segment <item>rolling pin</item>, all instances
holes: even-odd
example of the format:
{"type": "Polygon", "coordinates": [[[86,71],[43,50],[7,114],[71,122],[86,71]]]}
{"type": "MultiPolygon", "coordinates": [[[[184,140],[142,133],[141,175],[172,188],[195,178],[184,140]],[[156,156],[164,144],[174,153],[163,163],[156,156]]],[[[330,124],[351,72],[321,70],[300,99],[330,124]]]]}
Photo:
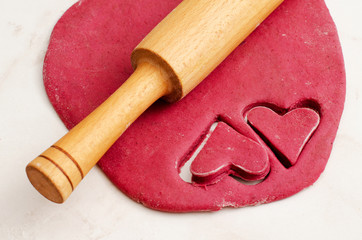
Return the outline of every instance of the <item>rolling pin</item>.
{"type": "Polygon", "coordinates": [[[190,92],[194,88],[222,62],[261,22],[281,4],[284,0],[184,0],[139,43],[132,53],[131,58],[132,65],[135,71],[123,85],[112,94],[109,98],[58,141],[26,166],[26,172],[31,184],[46,198],[57,203],[63,203],[90,170],[121,135],[147,108],[160,98],[172,103],[179,100],[190,92]]]}

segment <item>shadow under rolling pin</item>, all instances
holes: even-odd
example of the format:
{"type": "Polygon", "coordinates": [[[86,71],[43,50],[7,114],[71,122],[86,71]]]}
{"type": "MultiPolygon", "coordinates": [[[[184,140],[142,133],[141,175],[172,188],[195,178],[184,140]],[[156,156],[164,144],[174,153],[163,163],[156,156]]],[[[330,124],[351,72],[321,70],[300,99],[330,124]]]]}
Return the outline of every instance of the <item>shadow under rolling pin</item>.
{"type": "Polygon", "coordinates": [[[33,186],[44,196],[50,200],[59,203],[64,202],[83,178],[127,128],[151,105],[162,96],[167,102],[175,102],[187,94],[194,88],[224,60],[263,20],[281,4],[283,0],[185,0],[174,9],[164,20],[157,25],[133,51],[131,59],[135,71],[125,83],[117,90],[102,104],[57,142],[27,165],[26,170],[29,179],[33,186]]]}

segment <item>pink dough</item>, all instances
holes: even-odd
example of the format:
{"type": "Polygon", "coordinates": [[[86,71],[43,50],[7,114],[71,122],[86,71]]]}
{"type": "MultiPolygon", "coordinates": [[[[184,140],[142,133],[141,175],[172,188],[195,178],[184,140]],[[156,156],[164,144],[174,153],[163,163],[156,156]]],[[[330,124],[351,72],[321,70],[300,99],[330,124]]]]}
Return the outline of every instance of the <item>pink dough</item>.
{"type": "Polygon", "coordinates": [[[256,107],[246,114],[248,121],[265,140],[277,154],[278,158],[285,166],[289,167],[295,164],[299,156],[305,145],[317,127],[320,121],[319,116],[314,110],[306,108],[300,108],[294,109],[283,115],[279,115],[270,109],[265,107],[256,107]]]}
{"type": "MultiPolygon", "coordinates": [[[[211,74],[193,91],[179,102],[172,104],[159,101],[144,113],[118,140],[99,162],[100,167],[114,184],[124,193],[134,200],[154,209],[171,212],[214,211],[226,207],[239,207],[271,202],[291,196],[314,183],[325,168],[338,127],[343,108],[345,95],[345,75],[343,59],[336,29],[323,0],[287,0],[265,21],[211,74]],[[259,144],[267,152],[270,170],[264,180],[255,185],[246,185],[224,172],[222,178],[216,183],[206,187],[186,182],[179,175],[180,169],[204,139],[213,123],[220,121],[238,134],[221,134],[213,137],[215,142],[236,144],[237,149],[229,154],[216,144],[209,145],[224,152],[217,154],[222,162],[237,156],[243,157],[245,153],[237,143],[241,137],[259,144]],[[293,141],[283,140],[277,148],[284,154],[288,156],[292,166],[287,168],[282,164],[282,160],[245,119],[252,108],[264,105],[280,115],[299,108],[308,108],[316,112],[320,120],[319,125],[304,145],[293,145],[293,141]],[[292,145],[293,150],[287,150],[292,145]]],[[[130,55],[133,49],[153,27],[167,15],[182,0],[83,0],[71,7],[57,23],[52,33],[44,64],[44,84],[50,100],[59,116],[69,129],[79,122],[120,86],[133,72],[130,61],[130,55]]],[[[273,117],[258,118],[259,125],[277,121],[273,117]]],[[[296,138],[300,140],[304,137],[296,134],[296,138]]],[[[271,133],[278,131],[279,125],[271,133]]],[[[209,160],[216,156],[210,155],[209,160]]],[[[290,123],[292,127],[298,124],[290,123]]]]}
{"type": "Polygon", "coordinates": [[[207,185],[216,183],[226,176],[231,174],[240,178],[251,181],[263,179],[268,173],[270,168],[268,156],[266,150],[258,143],[240,134],[223,122],[219,122],[216,128],[212,133],[210,137],[201,151],[193,162],[190,169],[193,176],[193,181],[200,185],[207,185]]]}

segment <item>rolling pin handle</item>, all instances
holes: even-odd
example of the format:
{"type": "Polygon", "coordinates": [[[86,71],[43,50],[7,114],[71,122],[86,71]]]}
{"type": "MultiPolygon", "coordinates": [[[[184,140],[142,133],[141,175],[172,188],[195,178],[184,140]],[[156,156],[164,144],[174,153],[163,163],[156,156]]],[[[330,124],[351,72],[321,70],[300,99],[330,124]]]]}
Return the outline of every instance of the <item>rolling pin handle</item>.
{"type": "Polygon", "coordinates": [[[168,78],[163,69],[155,64],[145,61],[138,64],[136,70],[124,84],[112,94],[109,98],[71,130],[66,135],[27,165],[26,170],[27,175],[31,183],[43,196],[52,201],[58,203],[62,203],[66,200],[83,178],[113,144],[132,123],[151,105],[158,99],[163,96],[168,95],[173,88],[171,82],[168,78]]]}

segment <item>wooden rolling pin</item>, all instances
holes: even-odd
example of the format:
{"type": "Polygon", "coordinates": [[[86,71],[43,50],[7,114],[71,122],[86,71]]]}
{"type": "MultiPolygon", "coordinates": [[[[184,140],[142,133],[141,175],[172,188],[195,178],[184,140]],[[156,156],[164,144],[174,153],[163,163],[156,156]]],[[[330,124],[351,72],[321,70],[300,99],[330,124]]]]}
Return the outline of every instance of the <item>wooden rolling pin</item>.
{"type": "Polygon", "coordinates": [[[176,8],[160,23],[155,27],[135,49],[132,54],[131,59],[135,71],[125,83],[117,90],[101,105],[57,142],[27,165],[26,170],[29,179],[33,186],[44,196],[50,200],[59,203],[64,202],[83,178],[127,128],[151,105],[158,99],[162,97],[169,102],[175,102],[187,94],[194,88],[224,60],[265,18],[284,1],[282,0],[185,0],[176,8]]]}

